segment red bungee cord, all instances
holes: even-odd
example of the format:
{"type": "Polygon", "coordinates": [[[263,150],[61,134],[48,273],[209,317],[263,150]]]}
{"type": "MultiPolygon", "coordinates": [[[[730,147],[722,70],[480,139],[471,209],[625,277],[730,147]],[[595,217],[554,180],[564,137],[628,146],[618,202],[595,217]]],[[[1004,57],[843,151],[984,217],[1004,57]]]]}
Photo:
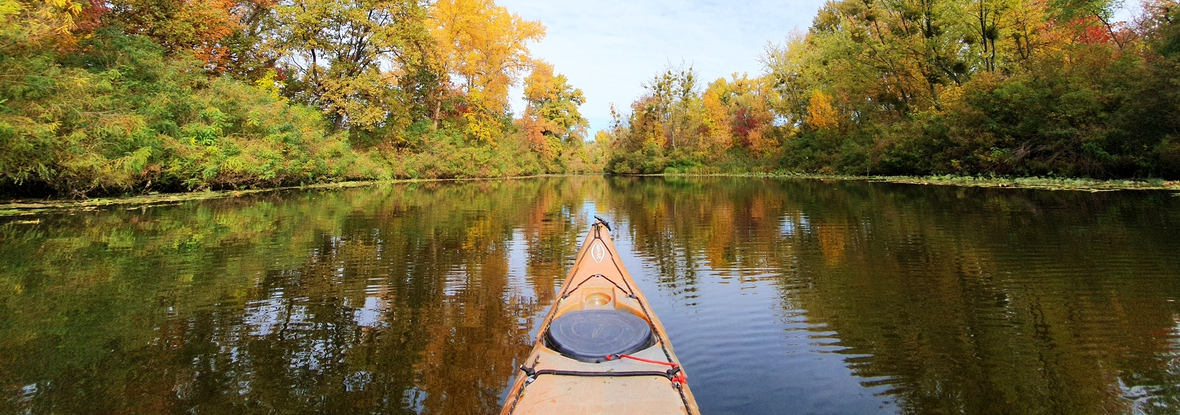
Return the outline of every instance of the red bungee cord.
{"type": "Polygon", "coordinates": [[[669,366],[675,369],[677,374],[676,376],[670,378],[673,383],[683,384],[687,384],[687,378],[677,363],[652,360],[624,354],[606,355],[606,361],[625,358],[646,363],[669,366]]]}

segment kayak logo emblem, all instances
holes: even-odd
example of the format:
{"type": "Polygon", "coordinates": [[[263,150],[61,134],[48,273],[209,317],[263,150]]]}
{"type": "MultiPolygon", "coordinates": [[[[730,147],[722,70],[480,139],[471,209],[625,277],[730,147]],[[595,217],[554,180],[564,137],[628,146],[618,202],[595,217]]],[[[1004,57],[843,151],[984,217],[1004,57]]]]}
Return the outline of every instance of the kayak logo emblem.
{"type": "Polygon", "coordinates": [[[605,258],[606,252],[605,248],[601,242],[596,241],[591,248],[591,256],[595,261],[597,263],[601,263],[604,258],[605,258]]]}

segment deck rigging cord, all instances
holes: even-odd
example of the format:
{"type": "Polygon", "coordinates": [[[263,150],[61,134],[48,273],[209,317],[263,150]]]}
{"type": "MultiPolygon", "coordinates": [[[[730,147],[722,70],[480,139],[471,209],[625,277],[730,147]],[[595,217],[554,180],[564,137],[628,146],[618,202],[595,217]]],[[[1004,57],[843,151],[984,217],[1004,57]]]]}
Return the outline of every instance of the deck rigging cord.
{"type": "Polygon", "coordinates": [[[628,298],[637,298],[634,294],[626,290],[616,282],[608,277],[602,274],[595,274],[588,277],[581,282],[575,287],[562,295],[561,298],[564,299],[568,298],[572,293],[578,289],[584,284],[592,279],[597,278],[601,278],[609,282],[621,291],[625,293],[628,298]]]}

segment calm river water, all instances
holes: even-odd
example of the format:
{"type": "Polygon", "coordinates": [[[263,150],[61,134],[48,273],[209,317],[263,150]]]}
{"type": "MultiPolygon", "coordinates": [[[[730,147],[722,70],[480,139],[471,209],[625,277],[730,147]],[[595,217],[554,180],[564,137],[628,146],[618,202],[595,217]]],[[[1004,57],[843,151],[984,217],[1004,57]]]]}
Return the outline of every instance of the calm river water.
{"type": "Polygon", "coordinates": [[[704,414],[1077,414],[1180,413],[1180,198],[1168,193],[1088,193],[916,186],[861,182],[735,178],[611,178],[590,176],[482,182],[381,185],[343,190],[291,191],[165,206],[0,219],[0,414],[140,413],[380,413],[479,414],[497,412],[520,359],[529,352],[538,320],[552,301],[594,213],[613,220],[618,248],[667,329],[704,414]]]}

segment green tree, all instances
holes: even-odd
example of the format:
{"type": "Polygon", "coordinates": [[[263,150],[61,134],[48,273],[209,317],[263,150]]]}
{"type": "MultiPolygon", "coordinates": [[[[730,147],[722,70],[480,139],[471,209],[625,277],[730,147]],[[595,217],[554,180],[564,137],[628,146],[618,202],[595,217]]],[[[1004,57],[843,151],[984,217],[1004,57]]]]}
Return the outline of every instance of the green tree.
{"type": "Polygon", "coordinates": [[[702,130],[709,117],[698,84],[699,76],[692,67],[668,67],[644,84],[645,93],[631,104],[631,113],[627,115],[619,114],[612,109],[614,121],[611,140],[611,158],[606,169],[618,173],[658,173],[669,167],[682,167],[698,164],[705,155],[699,148],[704,136],[702,130]]]}

